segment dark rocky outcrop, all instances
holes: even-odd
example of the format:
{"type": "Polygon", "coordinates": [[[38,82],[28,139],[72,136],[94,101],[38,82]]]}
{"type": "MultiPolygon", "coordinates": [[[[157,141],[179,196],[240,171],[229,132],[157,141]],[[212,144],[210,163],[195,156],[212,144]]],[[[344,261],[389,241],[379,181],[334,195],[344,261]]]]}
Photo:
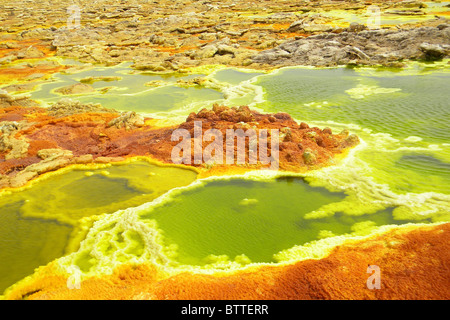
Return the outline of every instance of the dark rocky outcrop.
{"type": "Polygon", "coordinates": [[[272,65],[301,65],[330,66],[350,64],[354,63],[370,65],[381,64],[387,64],[405,59],[419,59],[434,60],[449,57],[450,53],[450,28],[438,27],[425,27],[407,30],[366,30],[358,32],[323,33],[305,38],[284,43],[275,48],[264,51],[253,57],[253,62],[272,65]]]}

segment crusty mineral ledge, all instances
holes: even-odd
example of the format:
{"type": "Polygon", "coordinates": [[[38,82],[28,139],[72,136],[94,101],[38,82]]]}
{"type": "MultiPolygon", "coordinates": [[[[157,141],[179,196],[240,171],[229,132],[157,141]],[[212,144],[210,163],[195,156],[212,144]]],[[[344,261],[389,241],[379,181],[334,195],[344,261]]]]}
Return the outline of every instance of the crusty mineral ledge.
{"type": "Polygon", "coordinates": [[[300,261],[289,265],[261,266],[224,275],[214,274],[213,275],[185,273],[162,279],[154,267],[147,265],[125,265],[118,267],[112,275],[91,277],[82,281],[79,289],[68,289],[67,284],[68,275],[59,273],[55,263],[51,263],[37,272],[34,277],[13,287],[6,295],[6,299],[196,299],[271,299],[410,299],[437,299],[448,300],[450,296],[449,264],[450,260],[450,223],[435,226],[404,227],[364,240],[352,241],[336,247],[325,258],[300,261]],[[368,265],[376,265],[380,267],[381,283],[380,289],[368,289],[366,283],[370,275],[367,271],[368,265]]]}
{"type": "MultiPolygon", "coordinates": [[[[184,123],[167,127],[159,127],[155,125],[156,121],[132,112],[121,113],[93,104],[84,104],[68,99],[63,99],[47,109],[37,107],[7,106],[0,109],[0,187],[19,187],[43,173],[61,168],[71,164],[120,161],[132,156],[147,156],[164,163],[172,163],[172,150],[180,141],[171,141],[173,131],[177,129],[187,129],[191,134],[193,144],[194,136],[194,123],[201,120],[203,132],[214,127],[223,133],[223,148],[225,157],[226,129],[269,129],[279,129],[279,169],[287,171],[304,171],[335,164],[339,155],[344,155],[345,151],[359,143],[358,137],[345,131],[334,135],[329,128],[310,127],[305,123],[297,123],[287,113],[265,114],[250,110],[247,106],[229,108],[225,106],[214,105],[212,110],[204,109],[197,113],[191,113],[184,123]]],[[[203,175],[222,174],[245,171],[270,166],[263,163],[249,164],[247,140],[245,154],[246,160],[244,165],[216,165],[194,164],[194,154],[192,149],[190,165],[198,167],[203,175]]],[[[271,142],[267,141],[268,150],[271,151],[271,142]]],[[[209,143],[203,143],[203,149],[208,147],[209,143]]]]}

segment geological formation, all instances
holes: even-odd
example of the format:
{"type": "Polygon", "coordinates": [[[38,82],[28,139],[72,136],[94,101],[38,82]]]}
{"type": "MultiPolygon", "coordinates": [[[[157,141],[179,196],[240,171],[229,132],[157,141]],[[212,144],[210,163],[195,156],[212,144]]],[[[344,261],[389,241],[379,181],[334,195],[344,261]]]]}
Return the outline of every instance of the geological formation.
{"type": "MultiPolygon", "coordinates": [[[[208,129],[217,129],[225,136],[226,130],[279,129],[279,169],[286,172],[304,172],[335,165],[361,140],[347,131],[333,132],[328,128],[311,127],[305,123],[298,123],[287,113],[264,114],[244,106],[230,107],[218,105],[190,114],[183,123],[170,124],[132,112],[121,112],[96,104],[63,99],[46,108],[28,97],[15,94],[31,91],[57,73],[75,72],[89,66],[68,66],[53,58],[72,58],[82,62],[103,64],[109,66],[130,60],[134,69],[159,73],[187,73],[194,67],[216,64],[266,70],[287,66],[382,65],[392,67],[405,67],[407,60],[436,61],[450,58],[450,31],[446,6],[439,10],[419,1],[342,1],[338,0],[300,1],[187,1],[128,1],[118,4],[116,0],[80,1],[80,26],[67,28],[68,7],[75,3],[71,0],[42,1],[4,0],[0,13],[0,189],[20,188],[43,175],[71,165],[120,162],[132,157],[144,156],[165,164],[172,164],[172,150],[180,141],[172,141],[172,133],[178,129],[188,130],[194,146],[195,123],[201,122],[203,135],[208,129]],[[383,19],[392,21],[376,28],[366,26],[368,5],[376,5],[383,13],[383,19]],[[362,17],[358,22],[351,22],[352,15],[362,17]]],[[[429,225],[412,225],[389,229],[362,239],[348,239],[331,246],[321,258],[249,267],[211,274],[184,271],[176,274],[168,274],[151,263],[117,265],[112,274],[84,277],[79,290],[70,290],[67,285],[70,275],[54,261],[38,269],[36,273],[13,286],[5,294],[5,299],[449,299],[449,223],[429,225]],[[382,290],[368,290],[366,286],[368,263],[382,266],[382,290]]],[[[188,165],[200,173],[198,177],[241,173],[265,167],[262,163],[238,165],[195,163],[193,154],[188,165]]],[[[57,89],[62,94],[95,93],[93,82],[117,80],[121,77],[94,77],[57,89]]],[[[245,159],[249,159],[249,148],[246,144],[245,159]]]]}
{"type": "MultiPolygon", "coordinates": [[[[241,129],[245,132],[249,129],[279,129],[279,165],[281,170],[298,172],[334,164],[338,156],[359,143],[359,137],[346,131],[334,135],[330,128],[309,127],[306,123],[297,123],[287,113],[264,114],[251,110],[246,106],[232,107],[214,105],[212,110],[203,109],[197,113],[191,113],[184,123],[169,127],[158,127],[152,119],[145,118],[133,112],[120,113],[103,107],[98,104],[85,104],[67,99],[62,99],[47,109],[38,107],[23,107],[13,101],[10,95],[3,93],[4,108],[0,109],[0,158],[1,187],[18,187],[43,173],[55,170],[71,164],[102,163],[120,161],[133,156],[147,156],[165,163],[172,163],[172,151],[178,142],[171,139],[174,129],[188,129],[194,141],[194,122],[201,121],[203,132],[212,128],[219,130],[225,137],[227,129],[241,129]]],[[[236,162],[231,166],[227,164],[210,166],[204,163],[196,164],[192,153],[190,165],[196,166],[205,171],[205,175],[262,168],[261,162],[251,165],[248,161],[249,145],[247,140],[245,152],[246,162],[241,166],[236,162]]],[[[34,105],[27,99],[20,99],[26,104],[34,105]]],[[[222,140],[225,149],[226,139],[222,140]]],[[[204,143],[203,149],[209,145],[204,143]]]]}
{"type": "MultiPolygon", "coordinates": [[[[75,29],[66,28],[67,8],[75,3],[68,0],[51,1],[51,6],[40,2],[3,1],[2,20],[0,24],[0,64],[6,64],[24,59],[39,58],[53,54],[78,59],[84,62],[101,63],[112,65],[125,61],[134,61],[134,67],[143,70],[173,72],[200,65],[217,64],[255,68],[266,68],[273,64],[282,65],[302,64],[317,65],[344,64],[358,60],[366,64],[390,64],[394,61],[413,58],[439,58],[448,56],[449,34],[447,12],[435,12],[426,9],[426,4],[418,1],[372,1],[368,4],[362,1],[298,1],[294,4],[290,1],[209,1],[205,2],[191,1],[159,1],[155,2],[139,1],[118,5],[112,0],[103,0],[99,2],[83,2],[80,6],[80,27],[75,29]],[[366,16],[368,5],[375,5],[383,12],[387,12],[392,19],[418,16],[429,18],[401,24],[400,31],[394,23],[377,30],[365,31],[365,21],[351,23],[333,15],[336,10],[344,10],[348,15],[355,14],[366,16]]],[[[15,72],[41,74],[35,69],[22,67],[15,72]]]]}
{"type": "Polygon", "coordinates": [[[263,51],[253,57],[253,61],[263,64],[287,66],[285,65],[300,65],[331,66],[352,64],[359,65],[373,65],[402,66],[398,61],[409,59],[409,60],[420,59],[432,61],[450,57],[450,29],[447,24],[442,24],[436,27],[424,27],[407,30],[365,30],[363,25],[361,30],[356,26],[351,26],[348,31],[337,33],[322,33],[302,39],[287,41],[273,49],[263,51]]]}
{"type": "Polygon", "coordinates": [[[32,278],[13,287],[7,292],[6,299],[175,299],[331,299],[427,299],[448,300],[450,296],[448,273],[448,265],[450,248],[447,240],[450,230],[449,223],[436,226],[414,227],[399,229],[380,235],[376,235],[364,240],[354,240],[335,247],[322,259],[305,260],[286,265],[259,266],[227,273],[207,274],[197,274],[185,272],[172,276],[161,274],[152,264],[125,264],[116,268],[114,272],[110,275],[88,277],[81,282],[79,289],[75,290],[67,288],[68,274],[60,270],[53,262],[38,271],[32,278]],[[368,290],[366,286],[368,260],[383,267],[381,290],[368,290]],[[411,278],[414,282],[419,290],[411,290],[411,278]]]}

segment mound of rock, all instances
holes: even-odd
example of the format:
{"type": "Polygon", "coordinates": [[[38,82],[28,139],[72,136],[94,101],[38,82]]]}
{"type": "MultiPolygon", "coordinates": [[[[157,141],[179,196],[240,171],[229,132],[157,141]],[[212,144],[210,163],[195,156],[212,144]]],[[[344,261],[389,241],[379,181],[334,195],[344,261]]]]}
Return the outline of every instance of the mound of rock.
{"type": "Polygon", "coordinates": [[[38,103],[37,103],[29,98],[31,97],[25,95],[23,96],[14,96],[8,93],[7,91],[0,89],[0,108],[6,108],[14,106],[25,107],[31,107],[38,106],[38,103]]]}
{"type": "Polygon", "coordinates": [[[30,59],[41,58],[45,56],[44,52],[33,46],[30,46],[21,50],[17,53],[17,58],[20,59],[30,59]]]}
{"type": "Polygon", "coordinates": [[[60,93],[64,95],[68,95],[83,94],[94,92],[95,90],[91,85],[84,83],[75,83],[77,84],[70,85],[60,88],[56,89],[55,92],[60,93]]]}
{"type": "Polygon", "coordinates": [[[117,128],[121,128],[123,127],[127,129],[128,130],[133,128],[140,127],[144,126],[145,122],[145,120],[143,116],[132,111],[128,111],[130,112],[125,112],[123,113],[118,117],[112,120],[108,123],[107,127],[111,127],[113,126],[117,128]]]}
{"type": "MultiPolygon", "coordinates": [[[[213,128],[220,130],[225,137],[227,129],[241,129],[245,131],[249,129],[257,130],[266,129],[269,131],[272,129],[278,129],[279,134],[278,138],[279,144],[279,159],[280,167],[284,170],[300,171],[305,168],[317,168],[328,165],[334,164],[334,156],[359,144],[359,138],[354,134],[350,134],[345,130],[337,134],[333,134],[330,128],[321,129],[317,127],[310,127],[305,123],[298,123],[288,114],[283,112],[272,114],[262,114],[256,111],[252,110],[247,106],[231,107],[215,104],[212,109],[203,109],[196,113],[192,113],[187,117],[186,122],[178,127],[189,131],[193,138],[195,122],[201,122],[203,131],[213,128]]],[[[245,153],[248,157],[248,145],[245,153]]],[[[268,137],[268,142],[273,138],[268,137]]]]}

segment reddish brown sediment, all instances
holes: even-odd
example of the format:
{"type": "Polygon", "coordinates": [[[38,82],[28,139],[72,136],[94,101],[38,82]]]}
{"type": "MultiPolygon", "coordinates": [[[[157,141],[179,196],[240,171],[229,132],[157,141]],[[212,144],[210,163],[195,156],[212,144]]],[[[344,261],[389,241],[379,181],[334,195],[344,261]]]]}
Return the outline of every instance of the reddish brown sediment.
{"type": "MultiPolygon", "coordinates": [[[[288,171],[303,171],[332,164],[334,156],[340,154],[359,143],[359,139],[345,131],[334,135],[329,128],[321,129],[317,127],[310,128],[306,123],[297,124],[288,113],[264,114],[251,110],[246,106],[228,108],[224,106],[215,105],[212,110],[203,109],[196,114],[191,112],[186,122],[177,127],[188,130],[192,138],[192,145],[195,133],[194,126],[196,121],[201,122],[203,135],[208,129],[218,129],[223,135],[224,151],[226,147],[226,130],[230,129],[246,131],[253,128],[257,135],[261,129],[267,130],[269,135],[267,139],[258,140],[258,144],[266,144],[269,151],[272,143],[270,135],[271,129],[279,130],[279,155],[280,169],[288,171]],[[306,158],[304,153],[309,153],[310,157],[306,158]]],[[[247,138],[245,157],[246,166],[252,167],[249,159],[248,140],[247,138]]],[[[234,146],[235,162],[237,157],[237,145],[234,146]]],[[[264,164],[259,163],[254,168],[264,167],[264,164]]],[[[207,144],[203,144],[203,151],[207,144]]],[[[190,163],[194,163],[193,156],[190,163]]]]}
{"type": "Polygon", "coordinates": [[[37,107],[31,108],[27,108],[20,106],[10,106],[12,107],[0,108],[0,122],[7,121],[20,121],[25,120],[28,116],[32,115],[36,117],[39,113],[44,113],[45,109],[37,107]]]}
{"type": "MultiPolygon", "coordinates": [[[[12,177],[29,165],[39,162],[38,151],[45,149],[62,149],[70,152],[66,165],[108,157],[113,161],[135,156],[147,156],[164,163],[172,163],[172,150],[180,142],[171,140],[174,130],[185,129],[191,133],[191,145],[195,144],[194,123],[201,122],[203,135],[210,128],[218,129],[223,135],[222,143],[224,156],[223,164],[209,165],[194,163],[194,148],[191,149],[191,162],[185,164],[204,169],[202,176],[214,174],[227,174],[268,167],[271,163],[260,161],[252,165],[249,160],[249,139],[245,144],[245,164],[237,164],[237,144],[234,145],[234,165],[225,164],[226,129],[241,129],[245,132],[249,129],[255,129],[256,135],[260,129],[266,129],[270,133],[273,128],[279,130],[279,169],[287,171],[300,172],[334,164],[339,155],[344,155],[347,150],[359,143],[358,137],[344,132],[333,134],[329,128],[311,128],[305,123],[298,124],[287,113],[265,114],[250,110],[247,106],[229,108],[225,106],[214,105],[212,110],[204,109],[197,113],[191,113],[184,123],[167,127],[158,127],[152,124],[152,119],[146,119],[133,113],[120,114],[112,110],[102,109],[98,112],[77,113],[60,117],[54,111],[36,107],[26,108],[15,106],[0,109],[0,116],[8,126],[13,126],[14,130],[0,136],[3,142],[0,151],[0,174],[12,177]],[[21,147],[14,150],[16,142],[21,147]],[[118,122],[119,117],[126,117],[118,122]]],[[[266,140],[259,140],[259,144],[267,144],[268,156],[272,147],[270,135],[266,140]]],[[[7,179],[3,179],[3,187],[8,186],[7,179]]],[[[203,150],[211,143],[202,144],[203,150]]],[[[47,166],[47,171],[51,171],[53,166],[47,166]]]]}
{"type": "Polygon", "coordinates": [[[171,276],[164,276],[153,266],[148,264],[130,265],[125,264],[116,268],[112,275],[99,275],[86,278],[80,283],[80,289],[68,289],[67,284],[68,275],[60,272],[54,262],[40,269],[33,277],[13,287],[6,295],[7,299],[190,299],[256,299],[260,300],[291,299],[410,299],[427,299],[446,300],[450,298],[449,264],[450,260],[450,223],[431,226],[411,226],[399,228],[361,240],[350,240],[332,249],[329,254],[321,259],[313,259],[300,261],[287,265],[257,266],[229,273],[197,274],[186,272],[171,276]],[[380,289],[368,289],[367,280],[372,275],[366,272],[370,264],[380,267],[380,289]]]}

